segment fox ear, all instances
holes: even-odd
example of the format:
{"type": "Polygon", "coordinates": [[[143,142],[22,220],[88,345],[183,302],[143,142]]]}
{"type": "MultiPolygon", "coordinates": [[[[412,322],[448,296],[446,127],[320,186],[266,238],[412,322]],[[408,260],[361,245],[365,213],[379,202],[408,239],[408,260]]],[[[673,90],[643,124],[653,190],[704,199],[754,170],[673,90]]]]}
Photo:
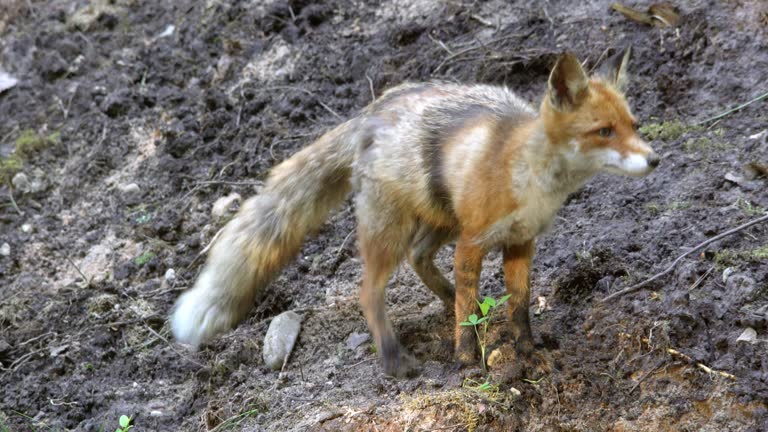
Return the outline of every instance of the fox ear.
{"type": "Polygon", "coordinates": [[[561,111],[569,111],[577,107],[581,102],[586,92],[588,85],[588,79],[577,58],[571,52],[565,52],[557,61],[550,75],[548,85],[548,93],[549,99],[553,107],[561,111]]]}
{"type": "Polygon", "coordinates": [[[598,75],[602,76],[607,81],[618,89],[622,91],[625,89],[628,80],[627,67],[631,53],[631,45],[628,45],[618,51],[601,65],[598,75]]]}

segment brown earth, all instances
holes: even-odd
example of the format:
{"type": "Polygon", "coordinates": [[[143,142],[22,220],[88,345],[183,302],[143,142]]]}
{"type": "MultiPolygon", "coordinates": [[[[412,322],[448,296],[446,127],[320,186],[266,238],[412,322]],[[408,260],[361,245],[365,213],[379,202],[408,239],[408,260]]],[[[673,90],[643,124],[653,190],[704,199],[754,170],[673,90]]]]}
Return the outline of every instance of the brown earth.
{"type": "MultiPolygon", "coordinates": [[[[0,241],[11,247],[0,259],[0,431],[113,431],[121,414],[132,416],[136,431],[253,430],[427,431],[432,430],[768,431],[768,224],[757,225],[707,247],[645,290],[602,306],[601,297],[662,270],[687,248],[760,215],[768,208],[768,178],[750,175],[745,163],[768,164],[767,106],[765,100],[698,128],[691,125],[768,91],[768,6],[760,0],[680,2],[681,18],[677,28],[656,28],[633,22],[610,10],[608,1],[391,1],[381,5],[371,1],[99,1],[67,0],[38,1],[4,0],[0,7],[0,67],[21,81],[0,95],[0,153],[3,157],[0,214],[0,241]],[[451,362],[452,321],[405,264],[389,286],[388,307],[403,342],[421,363],[418,377],[398,380],[383,375],[368,342],[352,350],[345,344],[351,332],[368,332],[355,296],[361,268],[356,251],[351,203],[330,220],[272,286],[243,325],[194,353],[171,341],[166,318],[178,294],[192,284],[203,260],[196,258],[223,223],[210,217],[213,201],[232,192],[250,196],[271,167],[396,83],[434,78],[507,85],[533,101],[541,97],[549,67],[558,53],[571,49],[592,68],[610,47],[634,44],[630,102],[664,161],[654,174],[641,180],[600,175],[569,199],[552,231],[538,241],[531,312],[541,295],[549,307],[531,318],[539,348],[553,358],[556,370],[542,378],[508,381],[495,369],[496,390],[476,391],[466,379],[478,380],[478,370],[457,370],[451,362]],[[285,310],[298,310],[305,319],[296,349],[282,374],[268,370],[261,360],[261,340],[271,317],[285,310]],[[15,148],[24,154],[22,169],[32,186],[25,191],[7,186],[15,148]],[[747,327],[756,330],[756,342],[736,341],[747,327]],[[696,363],[736,376],[735,380],[702,370],[696,363]],[[165,283],[166,270],[175,269],[177,280],[165,283]]],[[[481,293],[498,296],[504,291],[499,256],[487,259],[481,293]]],[[[492,348],[505,352],[503,324],[493,325],[492,348]]],[[[439,253],[438,267],[451,273],[451,246],[439,253]]],[[[643,10],[650,2],[632,2],[643,10]]]]}

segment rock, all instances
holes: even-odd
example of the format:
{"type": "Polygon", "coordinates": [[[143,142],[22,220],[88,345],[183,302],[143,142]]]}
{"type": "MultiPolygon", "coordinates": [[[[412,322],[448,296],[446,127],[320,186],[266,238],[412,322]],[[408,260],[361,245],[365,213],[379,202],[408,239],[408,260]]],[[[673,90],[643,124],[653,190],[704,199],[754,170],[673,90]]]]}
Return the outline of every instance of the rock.
{"type": "Polygon", "coordinates": [[[13,187],[23,193],[29,192],[30,185],[29,180],[26,174],[22,172],[18,172],[12,179],[12,183],[13,187]]]}
{"type": "Polygon", "coordinates": [[[513,387],[510,387],[509,391],[512,396],[515,397],[515,398],[520,396],[521,395],[521,391],[513,387]]]}
{"type": "Polygon", "coordinates": [[[31,224],[27,223],[26,223],[21,226],[21,228],[22,232],[27,233],[31,233],[33,229],[33,227],[31,224]]]}
{"type": "Polygon", "coordinates": [[[77,10],[68,20],[68,26],[74,30],[88,31],[94,29],[98,26],[103,24],[103,26],[109,29],[114,28],[117,23],[117,15],[121,9],[114,6],[112,1],[107,0],[94,0],[87,5],[77,10]]]}
{"type": "Polygon", "coordinates": [[[501,351],[498,349],[494,349],[496,350],[491,351],[487,358],[486,362],[489,367],[494,367],[501,363],[503,359],[503,355],[501,351]]]}
{"type": "Polygon", "coordinates": [[[11,248],[9,244],[6,242],[7,243],[3,243],[0,247],[0,256],[9,256],[11,252],[11,248]]]}
{"type": "Polygon", "coordinates": [[[18,79],[10,75],[6,72],[0,68],[0,93],[12,88],[17,85],[18,79]]]}
{"type": "Polygon", "coordinates": [[[13,347],[4,339],[0,339],[0,357],[5,357],[5,355],[10,353],[10,352],[13,347]]]}
{"type": "Polygon", "coordinates": [[[723,283],[726,283],[728,278],[734,273],[734,269],[732,267],[728,267],[723,271],[722,275],[722,279],[723,283]]]}
{"type": "Polygon", "coordinates": [[[370,335],[367,333],[362,333],[352,332],[348,337],[346,343],[347,348],[354,351],[358,347],[364,343],[368,342],[370,339],[370,335]]]}
{"type": "Polygon", "coordinates": [[[142,192],[139,186],[135,183],[128,183],[130,184],[119,185],[118,188],[122,196],[125,203],[130,205],[139,203],[140,201],[142,192]]]}
{"type": "Polygon", "coordinates": [[[738,342],[746,342],[752,344],[756,343],[757,341],[757,333],[755,329],[747,327],[736,340],[738,342]]]}
{"type": "Polygon", "coordinates": [[[731,303],[733,303],[750,300],[756,291],[756,281],[752,278],[743,274],[733,274],[727,278],[725,291],[731,303]]]}
{"type": "Polygon", "coordinates": [[[173,283],[176,279],[176,273],[174,269],[170,268],[165,272],[164,277],[165,281],[169,282],[167,283],[173,283]]]}
{"type": "Polygon", "coordinates": [[[239,205],[242,198],[238,193],[231,193],[230,195],[223,197],[219,198],[213,205],[212,211],[212,215],[215,219],[219,219],[229,213],[233,212],[233,207],[239,205]]]}
{"type": "Polygon", "coordinates": [[[268,329],[264,339],[263,358],[266,365],[273,370],[277,370],[281,369],[285,360],[290,354],[293,348],[299,333],[301,324],[301,317],[293,311],[288,311],[279,315],[273,319],[268,329]]]}

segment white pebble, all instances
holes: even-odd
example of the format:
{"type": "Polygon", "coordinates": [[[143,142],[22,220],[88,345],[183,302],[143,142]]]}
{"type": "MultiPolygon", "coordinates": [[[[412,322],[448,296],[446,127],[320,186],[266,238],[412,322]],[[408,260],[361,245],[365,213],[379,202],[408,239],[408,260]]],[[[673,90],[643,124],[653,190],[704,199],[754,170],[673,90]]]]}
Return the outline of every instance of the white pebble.
{"type": "Polygon", "coordinates": [[[164,277],[166,281],[170,283],[176,280],[176,273],[174,269],[170,268],[165,272],[165,273],[164,277]]]}

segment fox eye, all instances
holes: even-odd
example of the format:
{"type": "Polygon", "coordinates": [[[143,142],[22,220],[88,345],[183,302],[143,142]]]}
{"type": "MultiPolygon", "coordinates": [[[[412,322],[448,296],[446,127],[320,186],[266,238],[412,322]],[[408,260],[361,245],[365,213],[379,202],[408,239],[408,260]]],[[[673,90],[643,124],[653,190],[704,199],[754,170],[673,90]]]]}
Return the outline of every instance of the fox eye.
{"type": "Polygon", "coordinates": [[[638,123],[634,123],[633,122],[632,127],[635,132],[638,132],[640,128],[640,124],[638,123]]]}
{"type": "Polygon", "coordinates": [[[602,137],[609,137],[613,136],[614,132],[612,128],[610,127],[604,127],[598,130],[598,134],[602,137]]]}

